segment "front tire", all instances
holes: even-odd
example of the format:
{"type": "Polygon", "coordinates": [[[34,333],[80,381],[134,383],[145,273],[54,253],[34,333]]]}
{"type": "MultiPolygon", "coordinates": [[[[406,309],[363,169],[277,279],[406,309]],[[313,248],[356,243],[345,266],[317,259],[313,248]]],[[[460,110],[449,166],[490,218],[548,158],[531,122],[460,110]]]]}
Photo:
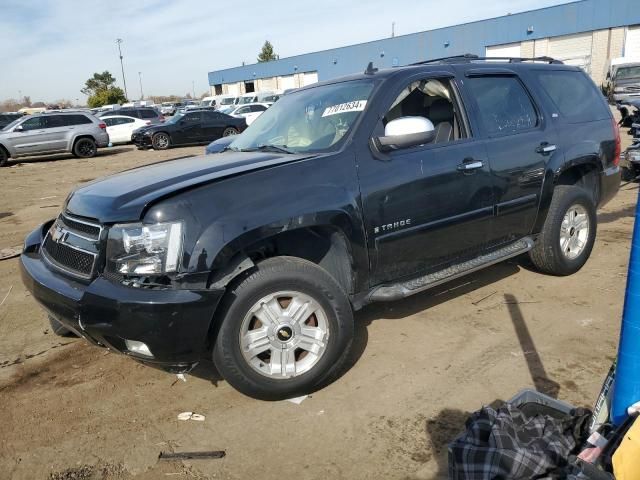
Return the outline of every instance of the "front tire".
{"type": "Polygon", "coordinates": [[[561,276],[570,275],[580,270],[589,258],[595,241],[597,226],[596,210],[592,196],[586,190],[574,185],[560,185],[555,188],[552,200],[543,229],[530,253],[530,258],[537,269],[545,273],[561,276]]]}
{"type": "Polygon", "coordinates": [[[239,133],[238,130],[232,127],[227,127],[223,132],[223,137],[226,137],[236,135],[239,133]]]}
{"type": "Polygon", "coordinates": [[[152,138],[152,145],[154,149],[159,150],[165,150],[169,148],[170,144],[170,138],[168,134],[164,133],[156,133],[152,138]]]}
{"type": "Polygon", "coordinates": [[[3,147],[0,147],[0,167],[4,167],[8,165],[9,156],[8,155],[6,151],[3,147]]]}
{"type": "Polygon", "coordinates": [[[94,157],[97,153],[97,148],[96,144],[94,140],[90,138],[80,138],[74,143],[73,153],[76,157],[81,158],[90,158],[94,157]]]}
{"type": "Polygon", "coordinates": [[[265,400],[280,400],[310,393],[332,379],[338,374],[348,354],[354,335],[353,313],[347,296],[335,280],[323,269],[309,261],[292,257],[275,257],[261,262],[254,271],[231,287],[221,307],[220,324],[214,346],[213,360],[220,374],[235,388],[248,396],[265,400]]]}

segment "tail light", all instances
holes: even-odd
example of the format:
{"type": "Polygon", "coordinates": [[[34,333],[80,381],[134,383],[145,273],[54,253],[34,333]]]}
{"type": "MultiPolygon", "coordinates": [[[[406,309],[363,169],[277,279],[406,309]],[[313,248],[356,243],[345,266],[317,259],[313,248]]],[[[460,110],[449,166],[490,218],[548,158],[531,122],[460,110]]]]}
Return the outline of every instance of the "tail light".
{"type": "Polygon", "coordinates": [[[615,151],[613,161],[614,166],[618,166],[620,161],[621,147],[621,138],[620,134],[619,127],[615,119],[612,119],[612,123],[614,131],[615,139],[615,151]]]}
{"type": "Polygon", "coordinates": [[[106,130],[107,126],[105,123],[101,123],[97,126],[101,129],[106,130]]]}
{"type": "MultiPolygon", "coordinates": [[[[151,121],[149,120],[144,123],[147,125],[151,125],[151,121]]],[[[163,121],[165,120],[163,119],[162,119],[163,121]]]]}
{"type": "Polygon", "coordinates": [[[165,119],[164,115],[160,114],[160,121],[163,122],[165,121],[165,119]]]}

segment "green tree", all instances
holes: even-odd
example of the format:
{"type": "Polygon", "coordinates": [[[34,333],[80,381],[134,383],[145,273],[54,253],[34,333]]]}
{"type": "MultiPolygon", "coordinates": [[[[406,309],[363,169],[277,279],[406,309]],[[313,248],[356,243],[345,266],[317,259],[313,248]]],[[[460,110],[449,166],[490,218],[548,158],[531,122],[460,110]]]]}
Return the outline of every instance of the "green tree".
{"type": "Polygon", "coordinates": [[[126,102],[127,100],[122,89],[118,87],[114,86],[116,79],[107,71],[100,73],[94,73],[92,77],[85,82],[85,87],[81,89],[82,93],[89,96],[87,103],[89,107],[93,108],[108,104],[114,104],[126,102]]]}
{"type": "Polygon", "coordinates": [[[90,96],[87,101],[87,105],[91,108],[99,107],[105,105],[119,104],[123,103],[127,101],[124,92],[121,88],[112,86],[107,89],[101,90],[90,96]]]}
{"type": "Polygon", "coordinates": [[[259,63],[272,61],[278,58],[274,51],[273,46],[268,40],[266,40],[257,59],[259,63]]]}

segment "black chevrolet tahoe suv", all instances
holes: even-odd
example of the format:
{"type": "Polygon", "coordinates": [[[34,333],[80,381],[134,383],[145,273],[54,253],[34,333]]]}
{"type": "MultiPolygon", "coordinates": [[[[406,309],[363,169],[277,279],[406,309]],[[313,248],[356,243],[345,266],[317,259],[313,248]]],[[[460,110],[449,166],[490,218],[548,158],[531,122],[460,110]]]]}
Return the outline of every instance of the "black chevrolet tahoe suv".
{"type": "Polygon", "coordinates": [[[596,210],[616,194],[620,183],[618,129],[605,99],[583,71],[548,58],[489,60],[467,56],[378,71],[370,65],[364,73],[315,84],[285,95],[219,154],[163,162],[130,170],[81,186],[70,194],[59,216],[43,224],[27,237],[21,259],[23,282],[49,314],[55,332],[78,334],[91,342],[176,373],[188,371],[209,354],[220,374],[240,392],[261,399],[283,399],[321,388],[339,373],[354,337],[353,311],[371,302],[397,300],[525,252],[540,271],[551,275],[573,275],[588,261],[596,234],[596,210]]]}

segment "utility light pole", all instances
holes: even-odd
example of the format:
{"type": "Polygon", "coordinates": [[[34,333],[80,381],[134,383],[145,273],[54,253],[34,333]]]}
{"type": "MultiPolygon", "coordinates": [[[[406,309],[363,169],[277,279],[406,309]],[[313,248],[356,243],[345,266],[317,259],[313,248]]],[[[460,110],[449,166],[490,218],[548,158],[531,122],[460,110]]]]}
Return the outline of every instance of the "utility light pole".
{"type": "Polygon", "coordinates": [[[138,72],[139,76],[140,86],[140,99],[143,100],[144,100],[144,97],[142,84],[142,80],[141,78],[142,72],[138,72]]]}
{"type": "Polygon", "coordinates": [[[395,36],[395,22],[396,21],[392,22],[392,26],[391,37],[394,38],[395,36]]]}
{"type": "Polygon", "coordinates": [[[192,79],[192,98],[195,99],[195,83],[192,79]]]}
{"type": "Polygon", "coordinates": [[[128,96],[125,77],[123,63],[123,57],[121,51],[121,43],[124,41],[120,38],[116,38],[116,42],[118,46],[120,63],[121,63],[121,67],[123,79],[124,88],[125,92],[125,96],[128,101],[128,96]]]}

